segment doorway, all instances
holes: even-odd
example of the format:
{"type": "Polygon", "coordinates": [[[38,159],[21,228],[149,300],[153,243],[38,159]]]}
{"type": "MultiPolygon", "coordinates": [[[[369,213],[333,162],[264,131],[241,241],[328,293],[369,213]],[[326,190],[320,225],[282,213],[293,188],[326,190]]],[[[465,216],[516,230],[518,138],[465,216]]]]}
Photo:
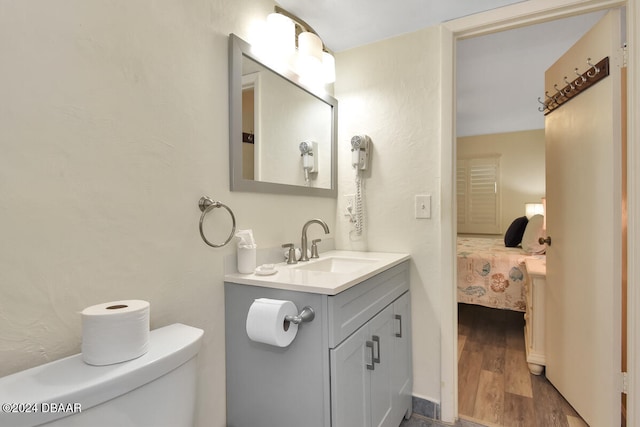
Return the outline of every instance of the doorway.
{"type": "MultiPolygon", "coordinates": [[[[444,257],[443,274],[443,283],[456,283],[455,264],[456,209],[454,197],[455,155],[455,147],[451,143],[455,137],[454,96],[454,82],[447,80],[446,76],[454,76],[454,59],[455,43],[459,39],[486,34],[546,21],[609,8],[624,5],[622,1],[596,1],[576,3],[568,1],[557,1],[552,8],[535,2],[526,2],[486,13],[453,21],[444,25],[442,37],[442,70],[443,80],[442,89],[443,131],[441,148],[442,162],[442,176],[449,179],[443,179],[441,188],[443,221],[441,233],[443,250],[450,254],[450,258],[444,257]],[[451,115],[447,115],[445,111],[451,111],[451,115]]],[[[442,299],[443,313],[442,317],[441,374],[441,413],[443,421],[454,421],[458,414],[457,389],[457,302],[455,288],[451,285],[451,292],[443,292],[442,299]]],[[[638,186],[639,177],[637,171],[640,166],[640,156],[634,151],[629,152],[629,184],[638,186]]],[[[633,329],[637,328],[638,320],[634,314],[630,314],[629,325],[629,354],[634,354],[637,344],[633,338],[633,329]]],[[[629,38],[633,38],[639,13],[634,6],[630,4],[628,21],[629,38]]],[[[638,279],[640,275],[634,267],[634,260],[638,260],[639,256],[637,252],[632,250],[630,254],[629,273],[629,284],[638,279]]],[[[629,220],[629,240],[639,242],[638,225],[629,220]]],[[[640,301],[631,284],[629,290],[629,303],[632,308],[640,306],[640,301]]],[[[630,389],[632,393],[637,381],[634,375],[634,366],[629,366],[630,389]]],[[[637,78],[638,73],[634,57],[629,63],[629,73],[637,78]]],[[[640,113],[634,109],[631,101],[629,114],[631,123],[638,118],[640,113]]],[[[638,90],[636,86],[631,86],[629,92],[632,100],[638,98],[638,90]]],[[[638,411],[632,407],[628,407],[629,420],[633,420],[638,411]]],[[[630,125],[630,140],[634,141],[634,127],[630,125]]],[[[633,205],[629,199],[630,210],[633,205]]],[[[629,218],[634,219],[632,213],[629,218]]]]}
{"type": "MultiPolygon", "coordinates": [[[[463,239],[464,251],[493,244],[498,252],[493,252],[490,277],[511,271],[526,272],[511,255],[521,259],[526,253],[520,248],[506,249],[502,237],[512,222],[522,220],[527,203],[541,203],[545,193],[545,146],[544,117],[535,100],[543,94],[545,70],[603,17],[605,11],[600,11],[456,41],[457,168],[471,156],[498,156],[500,161],[501,197],[500,226],[495,235],[476,234],[463,239]]],[[[576,418],[575,411],[561,410],[571,407],[543,375],[532,377],[527,368],[523,333],[524,285],[514,276],[506,289],[495,289],[479,277],[473,279],[469,277],[459,277],[457,285],[459,289],[473,285],[473,298],[463,293],[457,300],[477,305],[458,305],[458,373],[459,379],[458,412],[461,417],[497,425],[514,425],[519,418],[538,425],[547,425],[550,415],[576,418]],[[474,322],[468,322],[468,313],[474,313],[474,322]],[[477,310],[485,305],[493,308],[477,310]],[[481,291],[487,292],[482,297],[477,294],[481,291]]],[[[483,249],[482,255],[470,255],[465,264],[470,265],[478,259],[487,259],[483,249]]],[[[457,213],[459,233],[468,230],[460,227],[460,212],[465,210],[458,199],[457,213]]]]}

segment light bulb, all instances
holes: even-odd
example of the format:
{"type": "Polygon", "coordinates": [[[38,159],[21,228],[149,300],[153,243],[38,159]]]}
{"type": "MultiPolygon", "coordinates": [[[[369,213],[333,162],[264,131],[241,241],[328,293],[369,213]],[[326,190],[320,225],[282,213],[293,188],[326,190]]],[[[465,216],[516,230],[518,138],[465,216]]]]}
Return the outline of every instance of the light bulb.
{"type": "Polygon", "coordinates": [[[335,64],[335,58],[331,54],[327,52],[322,52],[322,67],[323,79],[326,84],[332,83],[336,81],[335,64]]]}
{"type": "Polygon", "coordinates": [[[295,25],[291,19],[279,13],[270,13],[267,18],[267,27],[269,44],[269,48],[272,54],[288,62],[289,57],[295,52],[295,25]]]}

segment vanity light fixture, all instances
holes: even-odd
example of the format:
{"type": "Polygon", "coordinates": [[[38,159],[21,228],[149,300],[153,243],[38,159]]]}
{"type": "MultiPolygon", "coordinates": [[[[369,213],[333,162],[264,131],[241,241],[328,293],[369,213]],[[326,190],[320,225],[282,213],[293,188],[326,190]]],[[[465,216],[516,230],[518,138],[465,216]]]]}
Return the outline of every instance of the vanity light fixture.
{"type": "Polygon", "coordinates": [[[306,84],[313,85],[318,82],[323,82],[322,69],[322,40],[315,34],[307,31],[299,34],[298,39],[298,51],[296,65],[296,69],[297,73],[306,84]]]}
{"type": "Polygon", "coordinates": [[[335,82],[335,60],[331,52],[326,48],[318,35],[307,23],[278,6],[275,6],[275,12],[268,15],[266,25],[263,24],[259,34],[255,34],[251,43],[261,55],[267,57],[276,68],[285,67],[297,74],[304,83],[310,86],[329,84],[335,82]]]}
{"type": "Polygon", "coordinates": [[[279,13],[272,13],[267,16],[267,40],[271,52],[281,59],[285,60],[291,57],[295,52],[295,24],[290,18],[279,13]]]}
{"type": "Polygon", "coordinates": [[[335,59],[333,55],[326,51],[322,51],[322,58],[323,78],[326,84],[334,83],[336,79],[335,66],[335,59]]]}

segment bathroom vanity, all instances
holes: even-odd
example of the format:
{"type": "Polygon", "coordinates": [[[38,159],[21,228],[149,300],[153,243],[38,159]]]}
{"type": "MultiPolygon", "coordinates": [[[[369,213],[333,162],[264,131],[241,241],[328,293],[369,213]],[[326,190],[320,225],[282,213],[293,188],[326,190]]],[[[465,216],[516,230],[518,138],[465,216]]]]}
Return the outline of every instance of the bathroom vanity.
{"type": "Polygon", "coordinates": [[[412,386],[410,301],[409,284],[409,255],[403,254],[339,251],[332,251],[321,255],[320,259],[294,265],[276,264],[277,273],[270,276],[228,274],[225,278],[227,425],[231,427],[252,426],[316,426],[321,427],[398,426],[404,417],[411,414],[412,386]],[[305,306],[313,307],[315,319],[300,324],[295,338],[288,347],[278,347],[250,340],[246,331],[246,321],[250,306],[258,297],[292,301],[300,311],[305,306]]]}

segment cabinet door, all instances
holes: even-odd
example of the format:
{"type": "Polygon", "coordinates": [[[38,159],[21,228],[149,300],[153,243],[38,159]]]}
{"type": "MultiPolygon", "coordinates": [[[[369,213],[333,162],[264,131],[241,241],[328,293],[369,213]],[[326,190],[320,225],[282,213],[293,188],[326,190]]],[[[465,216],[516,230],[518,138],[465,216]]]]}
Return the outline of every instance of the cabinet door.
{"type": "Polygon", "coordinates": [[[408,292],[394,302],[393,307],[394,320],[393,335],[393,343],[392,380],[391,385],[394,398],[393,406],[394,410],[393,415],[393,420],[399,420],[409,412],[412,406],[412,381],[413,377],[412,370],[411,327],[410,294],[408,292]]]}
{"type": "Polygon", "coordinates": [[[372,359],[374,347],[369,331],[369,326],[365,324],[337,347],[330,351],[331,375],[331,409],[332,427],[367,427],[371,426],[370,403],[370,389],[371,383],[370,368],[377,369],[372,359]]]}
{"type": "Polygon", "coordinates": [[[389,305],[369,322],[370,328],[371,339],[374,344],[374,370],[370,371],[371,379],[371,426],[376,427],[397,427],[400,419],[394,419],[392,412],[394,400],[394,396],[392,392],[392,371],[394,360],[395,342],[393,305],[389,305]]]}
{"type": "Polygon", "coordinates": [[[412,378],[410,336],[410,309],[408,292],[406,294],[380,312],[337,347],[330,351],[331,367],[331,393],[332,427],[397,427],[405,414],[411,407],[412,378]]]}

